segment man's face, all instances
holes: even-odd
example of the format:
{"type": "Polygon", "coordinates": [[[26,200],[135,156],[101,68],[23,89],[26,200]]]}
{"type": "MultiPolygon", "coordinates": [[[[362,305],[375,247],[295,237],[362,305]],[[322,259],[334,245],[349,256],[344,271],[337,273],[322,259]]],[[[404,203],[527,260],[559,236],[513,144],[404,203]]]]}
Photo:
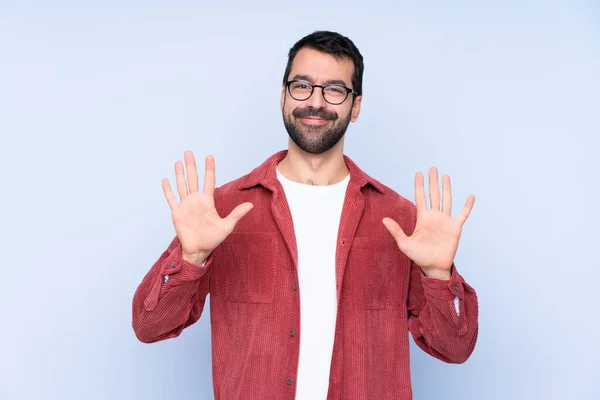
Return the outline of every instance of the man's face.
{"type": "MultiPolygon", "coordinates": [[[[354,122],[358,118],[362,96],[358,96],[353,103],[354,94],[349,94],[345,101],[338,105],[332,105],[323,98],[322,89],[315,87],[312,96],[304,101],[295,100],[284,85],[282,89],[281,104],[284,123],[290,137],[299,148],[309,153],[320,154],[329,150],[337,144],[343,137],[350,122],[354,122]]],[[[352,75],[355,67],[350,59],[337,59],[331,55],[309,48],[302,48],[296,55],[293,61],[288,80],[296,79],[323,86],[333,83],[341,84],[352,89],[352,75]]]]}

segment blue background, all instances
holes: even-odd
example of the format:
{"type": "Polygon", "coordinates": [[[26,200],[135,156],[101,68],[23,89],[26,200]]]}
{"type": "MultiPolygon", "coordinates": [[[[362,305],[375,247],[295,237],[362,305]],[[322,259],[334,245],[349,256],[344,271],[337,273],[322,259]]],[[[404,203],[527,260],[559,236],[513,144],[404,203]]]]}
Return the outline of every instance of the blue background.
{"type": "Polygon", "coordinates": [[[455,264],[477,291],[480,299],[480,333],[475,352],[465,365],[446,365],[411,346],[414,399],[600,399],[600,325],[598,321],[599,213],[600,5],[595,1],[475,1],[271,2],[129,1],[92,2],[68,1],[0,1],[0,253],[2,257],[0,399],[212,399],[209,306],[202,319],[177,338],[148,346],[137,341],[131,327],[131,300],[138,283],[175,234],[161,186],[163,176],[174,184],[173,164],[190,148],[200,161],[209,152],[216,156],[218,186],[242,175],[288,144],[279,109],[280,86],[288,49],[301,37],[317,29],[336,30],[353,39],[365,57],[363,114],[347,133],[346,151],[366,172],[413,200],[413,175],[434,165],[452,177],[455,216],[470,193],[476,196],[475,207],[464,229],[455,264]]]}

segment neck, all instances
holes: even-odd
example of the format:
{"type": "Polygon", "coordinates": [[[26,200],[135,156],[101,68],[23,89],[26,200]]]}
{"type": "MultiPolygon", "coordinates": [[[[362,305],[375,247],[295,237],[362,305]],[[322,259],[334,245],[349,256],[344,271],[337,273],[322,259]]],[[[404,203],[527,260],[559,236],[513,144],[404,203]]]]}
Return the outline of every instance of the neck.
{"type": "Polygon", "coordinates": [[[301,149],[290,139],[287,156],[277,165],[280,173],[288,179],[299,183],[322,186],[334,184],[339,182],[346,178],[349,172],[343,158],[343,139],[338,142],[333,148],[322,154],[313,154],[305,152],[301,149]]]}

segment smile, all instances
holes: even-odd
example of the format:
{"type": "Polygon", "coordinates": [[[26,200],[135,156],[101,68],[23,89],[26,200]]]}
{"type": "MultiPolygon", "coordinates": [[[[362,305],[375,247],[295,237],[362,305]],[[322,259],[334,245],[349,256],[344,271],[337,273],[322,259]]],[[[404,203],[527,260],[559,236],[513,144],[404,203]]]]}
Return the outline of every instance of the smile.
{"type": "Polygon", "coordinates": [[[301,122],[308,125],[320,125],[325,124],[330,121],[321,118],[315,117],[306,117],[304,118],[300,118],[301,122]]]}

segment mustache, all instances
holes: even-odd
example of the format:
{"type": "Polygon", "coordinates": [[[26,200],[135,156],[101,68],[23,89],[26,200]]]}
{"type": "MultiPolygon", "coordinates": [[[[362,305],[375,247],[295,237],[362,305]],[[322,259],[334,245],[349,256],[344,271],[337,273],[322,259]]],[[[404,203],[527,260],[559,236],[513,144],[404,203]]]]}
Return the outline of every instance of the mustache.
{"type": "Polygon", "coordinates": [[[334,120],[338,118],[338,114],[333,111],[330,112],[326,110],[322,109],[317,109],[310,107],[306,108],[298,108],[293,111],[292,115],[296,118],[317,117],[326,120],[334,120]]]}

